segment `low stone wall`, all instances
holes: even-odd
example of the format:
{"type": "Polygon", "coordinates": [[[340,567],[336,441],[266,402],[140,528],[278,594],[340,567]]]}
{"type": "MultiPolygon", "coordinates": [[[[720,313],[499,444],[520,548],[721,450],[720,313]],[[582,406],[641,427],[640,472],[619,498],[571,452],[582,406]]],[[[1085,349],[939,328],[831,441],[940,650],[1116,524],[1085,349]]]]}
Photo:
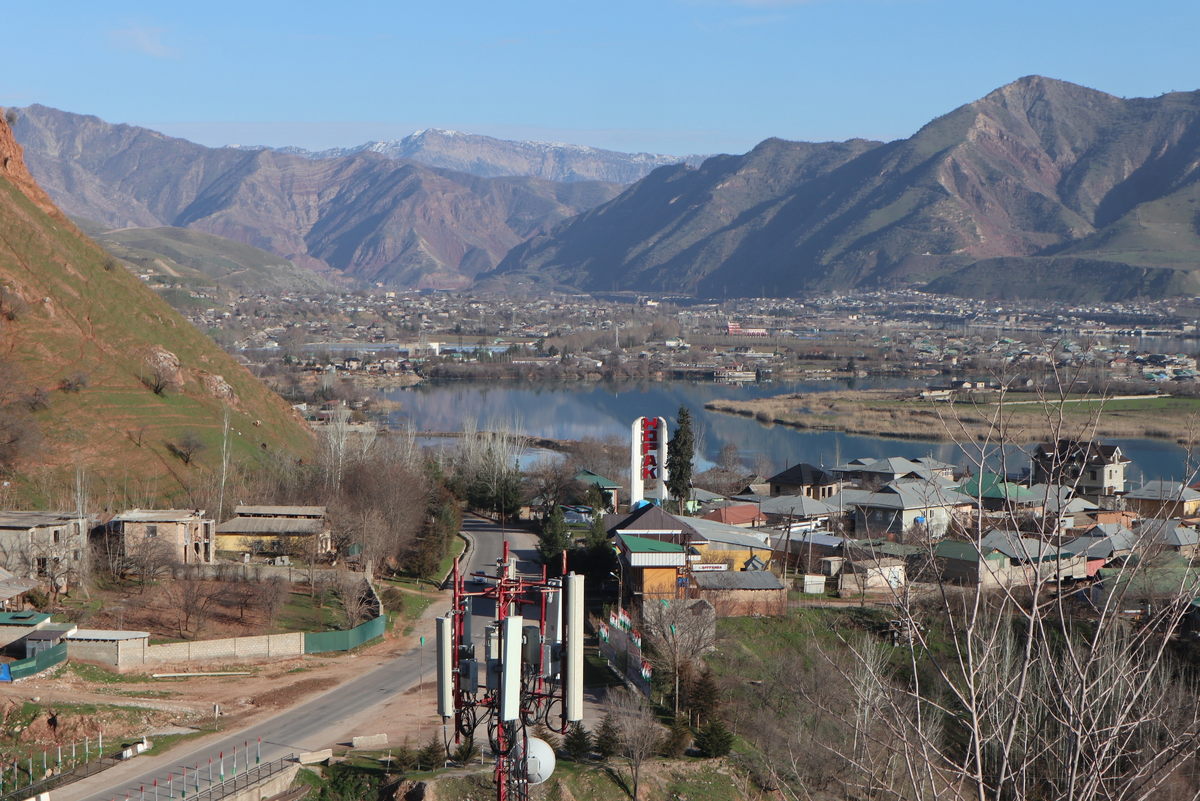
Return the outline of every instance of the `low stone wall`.
{"type": "Polygon", "coordinates": [[[195,641],[147,646],[145,650],[144,664],[150,666],[175,663],[223,660],[244,660],[274,658],[293,658],[304,656],[304,633],[296,633],[195,641]]]}

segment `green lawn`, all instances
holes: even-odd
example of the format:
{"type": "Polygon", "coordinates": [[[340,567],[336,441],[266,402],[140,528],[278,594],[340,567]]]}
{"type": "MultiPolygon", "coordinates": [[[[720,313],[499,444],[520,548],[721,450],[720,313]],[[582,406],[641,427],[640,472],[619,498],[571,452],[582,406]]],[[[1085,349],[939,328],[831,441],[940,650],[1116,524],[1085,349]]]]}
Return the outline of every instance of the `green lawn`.
{"type": "Polygon", "coordinates": [[[314,600],[307,593],[291,592],[276,620],[274,633],[298,632],[314,632],[338,630],[343,629],[345,621],[342,608],[335,596],[327,598],[323,606],[317,606],[315,602],[320,600],[321,592],[314,600]]]}

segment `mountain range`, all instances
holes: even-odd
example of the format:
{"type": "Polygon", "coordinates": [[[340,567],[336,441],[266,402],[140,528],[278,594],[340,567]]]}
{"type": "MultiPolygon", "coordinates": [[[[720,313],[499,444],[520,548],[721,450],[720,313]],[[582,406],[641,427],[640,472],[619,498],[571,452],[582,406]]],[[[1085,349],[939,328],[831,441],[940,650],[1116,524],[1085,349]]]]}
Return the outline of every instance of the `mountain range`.
{"type": "Polygon", "coordinates": [[[488,178],[366,152],[319,160],[261,149],[210,148],[145,129],[34,105],[23,110],[14,129],[32,174],[68,215],[94,221],[106,228],[173,227],[193,229],[253,245],[330,278],[417,288],[455,288],[468,286],[478,273],[491,270],[513,246],[561,221],[618,195],[621,185],[591,181],[558,182],[530,176],[488,178]]]}
{"type": "Polygon", "coordinates": [[[695,170],[685,164],[661,168],[613,199],[513,248],[489,280],[493,286],[534,285],[688,293],[708,297],[774,295],[859,288],[912,287],[959,295],[1109,300],[1200,292],[1200,92],[1173,93],[1154,98],[1124,99],[1065,82],[1031,75],[930,122],[910,138],[884,143],[860,140],[816,144],[767,139],[745,155],[712,157],[695,170]]]}
{"type": "MultiPolygon", "coordinates": [[[[354,147],[312,151],[296,147],[270,148],[276,152],[292,154],[312,159],[338,158],[364,152],[378,153],[389,158],[409,160],[484,177],[531,176],[562,182],[589,181],[629,184],[641,179],[659,167],[682,163],[698,166],[708,156],[694,155],[682,157],[641,152],[625,153],[580,145],[517,140],[502,140],[487,136],[437,129],[425,129],[398,140],[373,141],[354,147]]],[[[265,149],[237,145],[242,149],[265,149]]]]}
{"type": "Polygon", "coordinates": [[[193,493],[220,467],[225,408],[229,410],[230,452],[234,464],[272,458],[281,453],[304,456],[312,452],[312,431],[285,402],[85,235],[56,206],[28,172],[8,124],[0,118],[0,350],[0,473],[14,473],[15,496],[21,503],[64,504],[60,494],[86,465],[86,480],[109,507],[124,495],[124,503],[196,503],[193,493]],[[189,439],[188,460],[181,459],[179,442],[189,439]]]}
{"type": "Polygon", "coordinates": [[[1108,300],[1200,293],[1200,91],[1127,99],[1050,78],[1029,75],[931,121],[910,137],[886,143],[861,139],[816,143],[768,139],[745,154],[682,159],[650,170],[665,157],[525,142],[430,130],[393,142],[318,153],[288,149],[208,148],[143,129],[33,105],[15,128],[33,173],[66,212],[112,228],[177,226],[223,236],[261,248],[330,279],[422,288],[558,288],[679,293],[711,298],[901,287],[972,296],[1108,300]],[[590,176],[616,178],[615,182],[578,180],[590,176]]]}

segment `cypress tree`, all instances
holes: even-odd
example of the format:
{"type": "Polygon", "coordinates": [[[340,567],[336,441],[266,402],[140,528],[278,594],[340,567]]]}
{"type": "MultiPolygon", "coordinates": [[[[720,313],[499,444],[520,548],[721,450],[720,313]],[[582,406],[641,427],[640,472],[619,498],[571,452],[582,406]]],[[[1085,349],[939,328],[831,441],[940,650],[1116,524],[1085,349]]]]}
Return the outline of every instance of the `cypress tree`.
{"type": "Polygon", "coordinates": [[[678,411],[677,426],[668,446],[667,471],[668,469],[667,488],[670,494],[677,502],[679,511],[683,511],[684,503],[690,496],[690,489],[692,484],[694,439],[690,412],[686,406],[681,405],[678,411]]]}

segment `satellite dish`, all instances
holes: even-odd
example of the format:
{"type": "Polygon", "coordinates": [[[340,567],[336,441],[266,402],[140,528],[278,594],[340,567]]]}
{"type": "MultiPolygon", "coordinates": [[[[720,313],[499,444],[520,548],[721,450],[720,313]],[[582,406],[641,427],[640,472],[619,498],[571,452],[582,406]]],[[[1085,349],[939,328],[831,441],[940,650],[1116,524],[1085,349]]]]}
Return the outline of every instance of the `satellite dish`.
{"type": "MultiPolygon", "coordinates": [[[[536,737],[527,737],[528,757],[525,761],[527,778],[530,785],[538,785],[549,779],[553,772],[556,764],[556,759],[553,748],[543,740],[536,737]]],[[[517,742],[513,750],[514,758],[520,764],[523,753],[521,743],[517,742]]]]}

